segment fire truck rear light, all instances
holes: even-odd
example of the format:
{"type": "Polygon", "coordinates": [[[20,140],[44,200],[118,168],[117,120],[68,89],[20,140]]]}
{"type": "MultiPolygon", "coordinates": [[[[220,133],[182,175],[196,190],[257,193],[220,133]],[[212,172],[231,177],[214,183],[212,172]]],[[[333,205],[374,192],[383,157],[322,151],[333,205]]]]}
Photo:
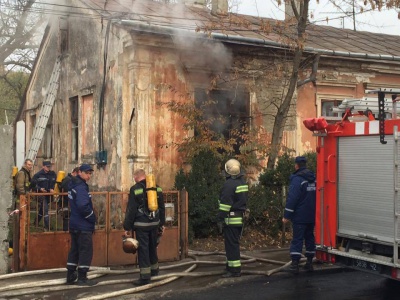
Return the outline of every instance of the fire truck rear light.
{"type": "Polygon", "coordinates": [[[336,261],[336,256],[323,251],[316,251],[316,253],[315,255],[317,260],[324,261],[322,262],[335,263],[336,261]]]}
{"type": "Polygon", "coordinates": [[[324,252],[322,254],[322,261],[325,261],[326,263],[327,259],[327,254],[328,253],[324,252]]]}
{"type": "Polygon", "coordinates": [[[332,254],[330,256],[330,262],[334,264],[336,261],[336,256],[332,254]]]}
{"type": "Polygon", "coordinates": [[[391,275],[392,278],[395,279],[400,279],[400,269],[394,268],[392,268],[391,275]]]}

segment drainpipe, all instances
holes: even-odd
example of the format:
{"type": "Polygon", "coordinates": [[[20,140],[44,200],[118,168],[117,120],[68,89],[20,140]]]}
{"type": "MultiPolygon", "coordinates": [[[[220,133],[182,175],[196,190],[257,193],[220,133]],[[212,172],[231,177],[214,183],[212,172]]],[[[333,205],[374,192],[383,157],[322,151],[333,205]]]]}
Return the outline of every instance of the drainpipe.
{"type": "Polygon", "coordinates": [[[211,14],[217,16],[226,16],[228,13],[228,0],[212,0],[211,14]]]}

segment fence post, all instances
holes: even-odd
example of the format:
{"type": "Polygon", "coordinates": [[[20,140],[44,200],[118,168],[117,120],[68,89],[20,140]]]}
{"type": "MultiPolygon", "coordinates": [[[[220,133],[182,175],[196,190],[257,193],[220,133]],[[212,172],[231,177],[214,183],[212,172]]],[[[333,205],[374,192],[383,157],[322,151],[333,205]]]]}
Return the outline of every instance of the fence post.
{"type": "Polygon", "coordinates": [[[19,213],[14,213],[13,216],[13,249],[12,268],[12,272],[19,272],[19,259],[20,255],[19,254],[20,234],[20,217],[19,213]]]}
{"type": "Polygon", "coordinates": [[[180,202],[180,250],[181,248],[180,258],[181,260],[188,257],[188,195],[187,191],[184,189],[180,191],[179,190],[180,198],[179,196],[180,202]]]}
{"type": "Polygon", "coordinates": [[[24,270],[26,267],[26,247],[27,243],[26,238],[27,238],[26,229],[28,221],[28,216],[27,212],[29,211],[27,207],[29,203],[25,195],[21,195],[20,198],[20,206],[19,211],[20,209],[19,218],[19,249],[18,253],[19,257],[19,271],[24,270]]]}

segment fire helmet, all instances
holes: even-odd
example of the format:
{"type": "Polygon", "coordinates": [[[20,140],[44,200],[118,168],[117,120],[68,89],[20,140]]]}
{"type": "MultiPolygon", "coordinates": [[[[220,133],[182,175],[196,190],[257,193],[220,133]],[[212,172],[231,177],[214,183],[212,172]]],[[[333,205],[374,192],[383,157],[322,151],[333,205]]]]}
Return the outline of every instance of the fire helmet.
{"type": "Polygon", "coordinates": [[[241,166],[239,161],[235,159],[229,159],[225,164],[225,169],[226,173],[232,176],[235,176],[240,174],[240,168],[241,166]]]}
{"type": "Polygon", "coordinates": [[[123,251],[126,253],[130,253],[135,254],[139,246],[139,242],[135,239],[134,238],[130,238],[124,237],[123,240],[123,251]]]}

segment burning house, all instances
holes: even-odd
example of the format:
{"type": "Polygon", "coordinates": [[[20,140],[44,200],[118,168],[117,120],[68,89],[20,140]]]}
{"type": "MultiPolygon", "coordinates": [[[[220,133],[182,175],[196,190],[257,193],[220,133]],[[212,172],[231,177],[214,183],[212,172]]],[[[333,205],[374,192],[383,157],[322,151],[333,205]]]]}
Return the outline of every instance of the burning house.
{"type": "MultiPolygon", "coordinates": [[[[215,104],[206,113],[221,116],[227,122],[212,125],[224,135],[227,127],[234,128],[245,122],[248,127],[259,128],[259,138],[268,143],[271,135],[277,105],[285,91],[285,71],[276,66],[283,61],[291,61],[291,52],[277,33],[263,34],[261,29],[267,20],[254,17],[229,14],[225,1],[212,1],[212,9],[207,8],[203,0],[166,4],[162,2],[141,0],[100,0],[74,1],[66,1],[67,11],[53,17],[45,33],[27,91],[23,112],[20,118],[26,121],[26,148],[28,152],[36,123],[40,117],[40,110],[53,79],[52,74],[59,72],[52,106],[37,155],[37,161],[52,159],[56,170],[70,170],[80,162],[98,165],[97,174],[91,183],[99,190],[127,190],[132,182],[131,169],[140,167],[155,174],[159,184],[167,189],[173,186],[175,174],[185,163],[185,159],[177,149],[168,145],[194,135],[194,131],[183,128],[183,118],[159,103],[174,101],[202,103],[211,98],[215,104]],[[231,27],[220,28],[221,20],[231,27]]],[[[316,79],[298,88],[292,103],[283,133],[283,145],[299,153],[315,149],[315,137],[300,126],[304,118],[325,115],[336,117],[329,108],[346,98],[363,97],[365,89],[388,86],[400,88],[400,37],[339,29],[323,26],[309,25],[300,76],[303,80],[311,75],[313,58],[320,55],[316,79]]]]}

